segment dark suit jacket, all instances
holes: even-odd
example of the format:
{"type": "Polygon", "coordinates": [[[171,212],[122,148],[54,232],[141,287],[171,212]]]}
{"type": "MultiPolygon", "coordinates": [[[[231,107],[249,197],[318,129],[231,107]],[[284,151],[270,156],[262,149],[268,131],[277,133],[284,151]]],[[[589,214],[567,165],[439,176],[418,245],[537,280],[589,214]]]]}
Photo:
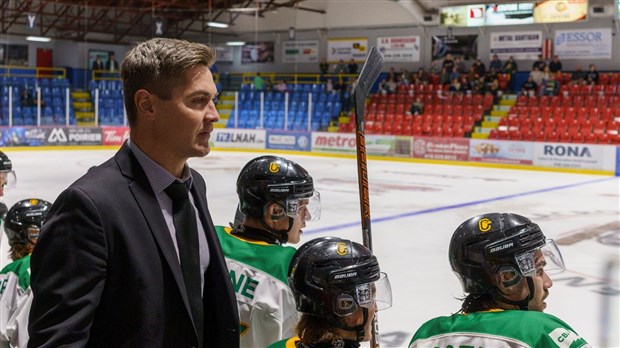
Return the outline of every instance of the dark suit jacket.
{"type": "MultiPolygon", "coordinates": [[[[90,171],[60,194],[49,213],[31,259],[33,301],[29,319],[30,347],[187,347],[198,346],[198,340],[193,325],[178,258],[162,213],[145,173],[126,143],[113,158],[90,171]]],[[[204,298],[204,347],[226,348],[239,346],[239,322],[236,301],[221,248],[216,235],[206,202],[206,188],[204,179],[192,169],[193,183],[192,191],[209,244],[210,263],[205,275],[204,298]]]]}
{"type": "Polygon", "coordinates": [[[103,70],[104,68],[104,63],[102,61],[98,61],[94,60],[92,64],[92,70],[103,70]]]}

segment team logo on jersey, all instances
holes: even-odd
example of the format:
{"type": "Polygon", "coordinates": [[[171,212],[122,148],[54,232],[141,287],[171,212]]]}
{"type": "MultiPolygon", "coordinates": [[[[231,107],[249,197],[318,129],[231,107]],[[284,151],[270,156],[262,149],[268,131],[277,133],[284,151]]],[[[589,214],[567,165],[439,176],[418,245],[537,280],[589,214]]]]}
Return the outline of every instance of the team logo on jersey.
{"type": "Polygon", "coordinates": [[[239,325],[240,333],[240,337],[241,337],[245,334],[246,334],[249,328],[249,324],[245,323],[241,321],[240,322],[240,327],[239,325]]]}
{"type": "Polygon", "coordinates": [[[337,248],[336,249],[337,254],[343,256],[347,254],[348,254],[348,246],[346,243],[342,242],[338,242],[336,245],[337,248]]]}
{"type": "Polygon", "coordinates": [[[279,171],[280,167],[280,165],[276,162],[271,162],[269,166],[269,171],[272,173],[277,173],[279,171]]]}
{"type": "Polygon", "coordinates": [[[29,202],[31,206],[35,206],[38,205],[39,201],[36,199],[30,199],[30,201],[29,202]]]}
{"type": "Polygon", "coordinates": [[[484,219],[479,220],[478,224],[479,226],[479,230],[484,233],[484,232],[488,232],[491,228],[492,226],[492,222],[491,220],[487,218],[482,218],[484,219]]]}

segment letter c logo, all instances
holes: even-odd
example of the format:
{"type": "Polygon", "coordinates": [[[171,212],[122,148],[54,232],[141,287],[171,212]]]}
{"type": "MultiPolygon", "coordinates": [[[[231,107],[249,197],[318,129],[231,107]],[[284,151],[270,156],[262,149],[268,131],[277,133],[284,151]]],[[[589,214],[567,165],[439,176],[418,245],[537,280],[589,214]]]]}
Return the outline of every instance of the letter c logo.
{"type": "Polygon", "coordinates": [[[482,218],[484,219],[479,220],[478,224],[479,226],[479,230],[484,233],[484,232],[488,232],[491,228],[492,226],[492,222],[491,220],[487,218],[482,218]]]}

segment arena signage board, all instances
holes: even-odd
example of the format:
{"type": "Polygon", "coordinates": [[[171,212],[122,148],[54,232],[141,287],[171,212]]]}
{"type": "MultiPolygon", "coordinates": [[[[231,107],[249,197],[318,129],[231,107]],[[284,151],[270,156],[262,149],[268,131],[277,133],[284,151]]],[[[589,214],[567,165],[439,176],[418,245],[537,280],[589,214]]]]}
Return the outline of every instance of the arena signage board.
{"type": "Polygon", "coordinates": [[[389,62],[420,62],[420,36],[398,36],[394,37],[377,37],[377,48],[383,57],[384,61],[389,62]]]}
{"type": "Polygon", "coordinates": [[[274,41],[268,42],[260,42],[247,44],[243,46],[241,52],[241,60],[242,64],[259,63],[272,63],[274,60],[274,41]]]}
{"type": "Polygon", "coordinates": [[[610,28],[594,29],[560,30],[555,31],[555,53],[562,59],[612,59],[612,32],[610,28]]]}
{"type": "Polygon", "coordinates": [[[233,47],[229,46],[217,46],[215,47],[217,54],[217,58],[216,62],[220,63],[221,62],[232,63],[234,60],[233,51],[233,47]]]}
{"type": "Polygon", "coordinates": [[[209,143],[215,148],[238,148],[261,149],[265,149],[266,137],[266,132],[263,130],[245,129],[217,128],[212,132],[209,143]]]}
{"type": "Polygon", "coordinates": [[[616,150],[615,146],[607,145],[580,144],[562,143],[550,143],[534,142],[534,151],[533,162],[534,166],[578,169],[584,169],[601,170],[614,172],[616,164],[615,159],[616,150]]]}
{"type": "Polygon", "coordinates": [[[485,12],[485,19],[484,24],[488,26],[503,25],[515,25],[534,24],[534,17],[533,13],[534,9],[534,3],[528,2],[522,3],[499,3],[487,5],[485,12]]]}
{"type": "Polygon", "coordinates": [[[282,62],[287,63],[311,63],[318,62],[319,56],[319,40],[307,40],[305,41],[287,41],[283,42],[282,49],[282,62]]]}
{"type": "Polygon", "coordinates": [[[266,137],[266,148],[269,149],[295,150],[298,151],[311,151],[311,134],[307,132],[296,132],[276,131],[268,130],[266,137]]]}
{"type": "Polygon", "coordinates": [[[432,61],[443,59],[443,57],[449,53],[455,56],[460,56],[467,60],[474,59],[478,56],[477,52],[478,44],[478,35],[455,35],[453,36],[437,35],[432,37],[433,41],[432,46],[432,61]]]}
{"type": "Polygon", "coordinates": [[[424,137],[414,137],[413,142],[413,157],[417,158],[442,160],[459,161],[467,161],[469,154],[469,139],[461,138],[446,138],[424,137]]]}
{"type": "Polygon", "coordinates": [[[486,6],[483,4],[473,4],[475,5],[457,6],[453,6],[441,8],[440,13],[440,24],[452,27],[462,27],[483,26],[485,23],[485,12],[486,6]]]}
{"type": "Polygon", "coordinates": [[[521,32],[492,32],[490,35],[490,57],[497,55],[500,59],[505,60],[511,56],[516,60],[535,60],[538,55],[542,53],[542,44],[543,40],[541,31],[523,31],[521,32]]]}
{"type": "Polygon", "coordinates": [[[123,144],[125,140],[129,138],[129,127],[102,127],[102,145],[119,145],[123,144]]]}
{"type": "Polygon", "coordinates": [[[534,10],[534,19],[535,23],[547,23],[570,22],[582,21],[587,19],[588,9],[588,0],[544,0],[536,3],[534,10]]]}
{"type": "Polygon", "coordinates": [[[328,53],[327,58],[330,63],[338,63],[341,59],[346,62],[350,62],[351,58],[360,63],[364,61],[369,50],[367,38],[335,38],[328,40],[328,53]]]}
{"type": "Polygon", "coordinates": [[[470,139],[469,160],[475,162],[497,163],[508,164],[515,164],[532,165],[533,161],[533,143],[529,142],[516,141],[500,141],[476,139],[470,139]]]}
{"type": "MultiPolygon", "coordinates": [[[[341,153],[356,154],[356,135],[353,133],[339,133],[317,132],[312,132],[312,151],[315,152],[341,153]]],[[[368,155],[387,156],[391,156],[395,155],[395,137],[388,135],[367,135],[365,139],[366,141],[366,151],[368,155]]]]}

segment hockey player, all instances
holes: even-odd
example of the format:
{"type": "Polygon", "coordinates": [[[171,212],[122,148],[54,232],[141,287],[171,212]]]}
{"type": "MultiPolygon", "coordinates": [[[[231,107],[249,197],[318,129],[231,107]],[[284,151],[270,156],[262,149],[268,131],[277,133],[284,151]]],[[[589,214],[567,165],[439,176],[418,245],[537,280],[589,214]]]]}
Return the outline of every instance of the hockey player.
{"type": "Polygon", "coordinates": [[[378,261],[367,248],[353,241],[334,237],[322,237],[310,241],[301,246],[294,256],[289,271],[289,284],[294,294],[297,308],[303,315],[296,328],[297,336],[274,343],[268,348],[327,348],[331,347],[348,348],[358,348],[361,342],[370,340],[373,319],[376,311],[391,307],[391,289],[387,275],[380,271],[378,261]]]}
{"type": "Polygon", "coordinates": [[[561,254],[553,240],[547,239],[537,224],[520,215],[508,213],[489,213],[468,219],[457,228],[452,237],[449,249],[449,258],[452,269],[460,279],[466,296],[458,313],[433,319],[422,325],[414,335],[409,347],[443,347],[454,346],[497,347],[589,347],[585,340],[576,334],[573,329],[561,320],[549,314],[543,313],[552,283],[549,274],[561,272],[565,269],[561,254]]]}
{"type": "MultiPolygon", "coordinates": [[[[0,220],[4,219],[7,212],[8,208],[4,202],[1,201],[4,195],[4,190],[6,186],[10,186],[15,183],[16,179],[15,173],[12,167],[12,162],[4,152],[0,151],[0,220]]],[[[1,236],[0,239],[1,242],[1,236]]]]}
{"type": "Polygon", "coordinates": [[[30,287],[30,255],[37,240],[42,223],[51,207],[51,203],[38,199],[27,199],[18,202],[8,211],[3,229],[7,235],[10,248],[10,256],[13,261],[0,272],[0,347],[26,347],[28,339],[28,317],[32,296],[32,291],[30,287]]]}
{"type": "Polygon", "coordinates": [[[287,274],[290,261],[295,251],[293,247],[283,246],[287,243],[297,244],[307,220],[317,220],[320,216],[320,194],[315,191],[312,178],[304,168],[297,164],[281,157],[271,156],[263,156],[250,160],[242,169],[237,181],[237,191],[239,198],[239,210],[245,215],[242,224],[234,224],[232,228],[215,226],[225,255],[237,301],[240,318],[241,347],[265,347],[269,344],[293,334],[293,329],[299,318],[291,291],[287,284],[287,274]]]}

